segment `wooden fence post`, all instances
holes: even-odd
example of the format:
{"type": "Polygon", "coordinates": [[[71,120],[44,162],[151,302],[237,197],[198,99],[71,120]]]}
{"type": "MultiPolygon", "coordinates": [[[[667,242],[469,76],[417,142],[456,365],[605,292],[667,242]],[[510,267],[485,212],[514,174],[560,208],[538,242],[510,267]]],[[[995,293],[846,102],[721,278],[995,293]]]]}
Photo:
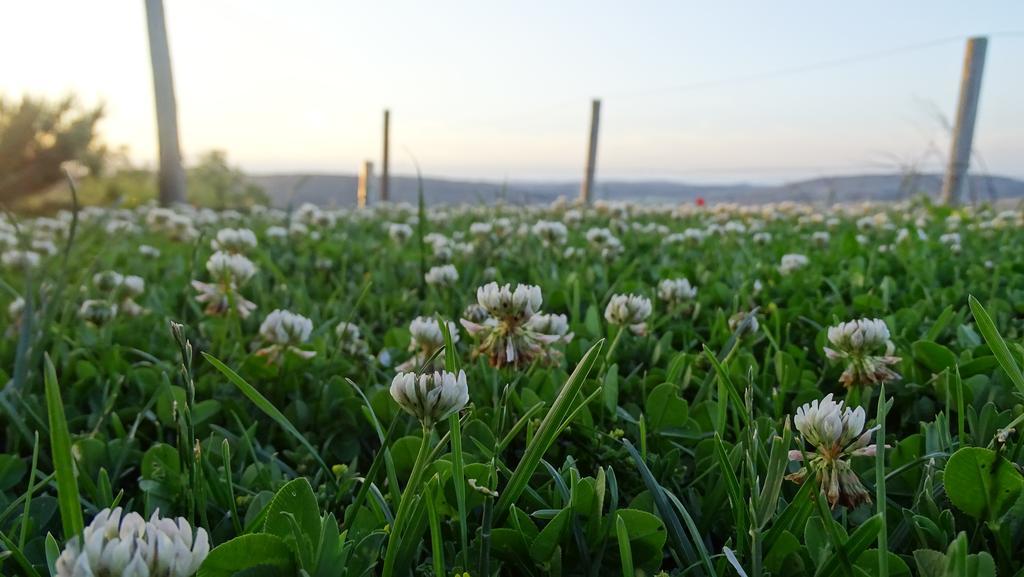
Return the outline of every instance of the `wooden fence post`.
{"type": "Polygon", "coordinates": [[[361,209],[366,207],[369,196],[370,196],[371,182],[373,175],[373,165],[372,161],[367,160],[363,162],[359,176],[357,194],[357,207],[361,209]]]}
{"type": "Polygon", "coordinates": [[[389,202],[389,160],[390,134],[390,111],[386,108],[384,112],[383,137],[383,147],[382,170],[380,180],[380,200],[383,202],[389,202]]]}
{"type": "Polygon", "coordinates": [[[944,202],[949,205],[956,205],[960,203],[965,185],[970,164],[974,130],[979,102],[981,83],[987,47],[987,37],[973,37],[968,39],[965,54],[959,100],[948,167],[944,181],[942,194],[944,202]]]}
{"type": "Polygon", "coordinates": [[[583,203],[589,204],[592,200],[594,175],[595,175],[600,113],[601,103],[600,99],[593,99],[592,104],[590,130],[584,178],[582,183],[579,200],[583,203]]]}
{"type": "Polygon", "coordinates": [[[163,0],[146,0],[145,4],[153,79],[158,133],[159,161],[159,174],[158,179],[160,204],[164,206],[186,202],[186,179],[181,157],[179,140],[177,112],[169,48],[163,4],[163,0]]]}

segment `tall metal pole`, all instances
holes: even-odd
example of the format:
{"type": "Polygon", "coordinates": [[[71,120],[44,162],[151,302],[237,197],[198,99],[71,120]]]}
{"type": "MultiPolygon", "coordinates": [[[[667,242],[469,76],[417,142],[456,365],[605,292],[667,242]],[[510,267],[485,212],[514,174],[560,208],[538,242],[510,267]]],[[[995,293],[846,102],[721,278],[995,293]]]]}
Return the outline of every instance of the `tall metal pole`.
{"type": "Polygon", "coordinates": [[[366,160],[363,164],[359,175],[357,195],[357,208],[365,208],[370,194],[371,182],[373,175],[373,165],[372,161],[366,160]]]}
{"type": "Polygon", "coordinates": [[[177,114],[169,47],[162,0],[145,0],[146,13],[153,75],[158,134],[159,156],[159,203],[165,206],[186,201],[186,180],[180,153],[177,114]]]}
{"type": "Polygon", "coordinates": [[[957,113],[949,162],[943,185],[943,199],[946,204],[953,205],[959,204],[962,197],[970,163],[974,131],[980,96],[980,91],[987,46],[987,37],[973,37],[968,39],[966,48],[957,113]]]}
{"type": "Polygon", "coordinates": [[[593,184],[596,166],[596,162],[598,138],[601,101],[595,98],[592,102],[590,130],[585,172],[580,193],[580,201],[584,203],[590,203],[592,199],[593,184]]]}
{"type": "Polygon", "coordinates": [[[386,203],[389,199],[389,144],[390,137],[389,133],[390,121],[390,111],[386,108],[384,111],[383,136],[383,153],[380,184],[380,200],[386,203]]]}

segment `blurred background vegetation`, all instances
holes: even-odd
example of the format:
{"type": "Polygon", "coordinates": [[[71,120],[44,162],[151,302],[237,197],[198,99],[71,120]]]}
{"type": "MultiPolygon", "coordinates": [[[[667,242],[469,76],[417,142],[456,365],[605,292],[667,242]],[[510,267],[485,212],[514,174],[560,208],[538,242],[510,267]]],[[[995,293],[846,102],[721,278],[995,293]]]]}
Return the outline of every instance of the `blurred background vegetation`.
{"type": "MultiPolygon", "coordinates": [[[[64,176],[65,169],[74,177],[78,185],[80,204],[131,207],[157,199],[157,178],[155,170],[131,163],[126,147],[112,148],[103,142],[98,127],[104,115],[103,107],[86,108],[73,95],[52,101],[27,95],[18,99],[0,93],[0,207],[20,213],[46,213],[71,206],[72,202],[64,176]]],[[[201,154],[194,164],[187,167],[189,199],[192,204],[217,208],[238,208],[267,203],[268,199],[264,190],[249,180],[240,169],[230,164],[225,152],[214,150],[201,154]]]]}

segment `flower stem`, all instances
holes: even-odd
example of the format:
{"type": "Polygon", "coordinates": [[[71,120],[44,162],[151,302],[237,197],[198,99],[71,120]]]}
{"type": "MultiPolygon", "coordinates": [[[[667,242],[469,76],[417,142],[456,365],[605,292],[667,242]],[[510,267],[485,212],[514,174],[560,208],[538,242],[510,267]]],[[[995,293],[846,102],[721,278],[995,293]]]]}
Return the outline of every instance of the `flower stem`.
{"type": "Polygon", "coordinates": [[[625,328],[626,327],[623,325],[618,326],[616,334],[609,348],[605,358],[605,365],[611,362],[613,356],[620,341],[625,328]]]}
{"type": "Polygon", "coordinates": [[[399,547],[404,522],[421,479],[429,453],[430,437],[432,431],[431,427],[424,425],[420,447],[408,482],[403,490],[398,508],[389,535],[385,555],[382,577],[391,577],[394,572],[394,566],[399,547]]]}

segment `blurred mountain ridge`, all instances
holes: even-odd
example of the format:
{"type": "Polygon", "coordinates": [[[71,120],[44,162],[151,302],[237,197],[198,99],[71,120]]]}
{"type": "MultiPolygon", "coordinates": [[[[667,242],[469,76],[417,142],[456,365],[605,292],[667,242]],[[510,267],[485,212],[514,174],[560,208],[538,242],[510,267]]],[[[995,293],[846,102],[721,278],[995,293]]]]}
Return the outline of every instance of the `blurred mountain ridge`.
{"type": "MultiPolygon", "coordinates": [[[[752,204],[786,201],[825,203],[831,202],[896,201],[918,194],[938,196],[941,190],[942,174],[861,174],[807,179],[777,185],[746,183],[724,184],[700,184],[663,180],[609,180],[596,182],[595,200],[648,202],[689,203],[701,197],[708,203],[733,202],[752,204]]],[[[425,177],[422,184],[427,204],[491,204],[501,200],[514,204],[550,203],[561,196],[574,200],[579,192],[579,183],[570,181],[510,181],[506,183],[482,180],[471,180],[425,177]]],[[[310,203],[326,207],[351,207],[356,205],[357,177],[349,174],[277,173],[249,176],[250,180],[264,189],[274,206],[284,207],[310,203]]],[[[965,200],[1006,200],[1024,197],[1024,181],[1004,176],[971,175],[965,200]]],[[[391,178],[391,201],[416,203],[419,185],[416,177],[394,174],[391,178]]],[[[379,192],[375,178],[370,191],[371,204],[379,192]]]]}

